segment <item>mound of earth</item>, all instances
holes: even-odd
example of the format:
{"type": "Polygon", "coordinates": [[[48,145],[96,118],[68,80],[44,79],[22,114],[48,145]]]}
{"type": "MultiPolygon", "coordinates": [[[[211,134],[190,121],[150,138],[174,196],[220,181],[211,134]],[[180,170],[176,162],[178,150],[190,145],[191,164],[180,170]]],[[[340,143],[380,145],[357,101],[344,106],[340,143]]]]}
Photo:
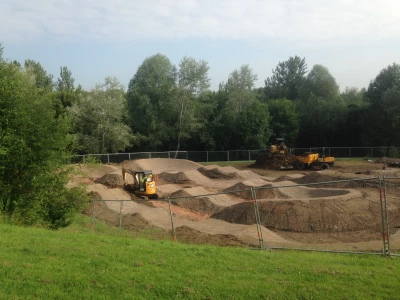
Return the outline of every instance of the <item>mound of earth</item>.
{"type": "Polygon", "coordinates": [[[200,173],[209,178],[214,179],[236,179],[240,178],[240,177],[237,172],[224,172],[219,168],[207,169],[209,168],[207,168],[202,167],[197,169],[200,173]]]}
{"type": "MultiPolygon", "coordinates": [[[[367,199],[357,199],[342,201],[322,200],[321,199],[308,201],[294,200],[273,201],[263,200],[259,201],[258,205],[260,213],[261,224],[266,227],[273,230],[308,233],[315,232],[323,232],[327,233],[338,232],[344,232],[366,230],[378,233],[381,229],[381,220],[380,207],[378,203],[367,199]]],[[[248,225],[256,223],[253,203],[244,202],[227,208],[222,211],[213,215],[212,218],[224,220],[231,223],[248,224],[248,225]]]]}
{"type": "Polygon", "coordinates": [[[213,235],[202,232],[194,229],[187,226],[180,226],[175,230],[178,241],[187,243],[196,244],[209,244],[223,246],[234,246],[238,247],[239,246],[243,247],[252,246],[256,245],[250,245],[242,241],[233,235],[227,234],[217,234],[213,235]]]}
{"type": "Polygon", "coordinates": [[[163,172],[158,175],[159,179],[160,179],[165,182],[179,184],[185,184],[192,183],[192,182],[184,172],[171,173],[167,172],[163,172]]]}
{"type": "Polygon", "coordinates": [[[189,160],[168,158],[152,158],[150,159],[142,159],[131,161],[125,161],[122,163],[123,167],[130,169],[137,170],[151,170],[156,174],[169,171],[180,171],[182,172],[190,170],[195,170],[203,166],[202,165],[189,160]]]}
{"type": "Polygon", "coordinates": [[[106,186],[116,188],[114,187],[119,187],[123,186],[124,182],[121,174],[106,174],[101,177],[95,180],[96,183],[98,183],[102,184],[106,186]]]}
{"type": "Polygon", "coordinates": [[[172,203],[181,207],[183,207],[192,211],[197,212],[209,214],[215,213],[220,211],[224,208],[215,204],[207,197],[193,197],[187,192],[183,190],[180,190],[171,194],[171,198],[175,198],[183,197],[179,199],[172,199],[172,203]]]}
{"type": "MultiPolygon", "coordinates": [[[[249,185],[244,182],[240,182],[224,190],[224,192],[228,192],[240,198],[247,200],[252,200],[253,198],[250,188],[255,186],[253,186],[249,185]]],[[[279,190],[275,188],[270,188],[272,187],[271,183],[266,185],[258,186],[256,190],[256,195],[257,199],[268,199],[282,198],[286,198],[279,190]]]]}

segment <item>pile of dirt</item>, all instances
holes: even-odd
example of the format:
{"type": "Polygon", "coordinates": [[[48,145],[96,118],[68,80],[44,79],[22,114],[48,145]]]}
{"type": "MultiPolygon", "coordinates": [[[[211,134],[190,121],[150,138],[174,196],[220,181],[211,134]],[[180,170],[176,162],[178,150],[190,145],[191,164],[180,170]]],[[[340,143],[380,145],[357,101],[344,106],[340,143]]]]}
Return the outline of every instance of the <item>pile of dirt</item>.
{"type": "MultiPolygon", "coordinates": [[[[256,195],[257,199],[267,199],[286,198],[279,190],[275,188],[271,188],[272,184],[266,184],[268,185],[258,186],[256,190],[256,195]]],[[[252,187],[241,182],[238,183],[224,190],[224,192],[228,192],[242,199],[248,200],[252,200],[253,198],[250,188],[252,187]]]]}
{"type": "MultiPolygon", "coordinates": [[[[379,204],[375,201],[363,199],[355,199],[344,201],[320,200],[301,201],[299,200],[287,201],[289,200],[275,201],[259,201],[258,205],[260,213],[260,217],[262,225],[272,230],[307,233],[318,232],[330,233],[339,232],[361,231],[378,232],[381,230],[381,217],[379,204]]],[[[231,223],[252,225],[256,223],[253,203],[244,202],[227,208],[222,211],[213,215],[212,218],[220,219],[231,223]]]]}
{"type": "Polygon", "coordinates": [[[333,178],[330,176],[325,173],[327,172],[312,172],[300,178],[294,179],[292,179],[290,180],[298,184],[305,184],[314,183],[327,182],[335,180],[340,180],[340,178],[333,178]]]}
{"type": "Polygon", "coordinates": [[[190,210],[190,211],[208,214],[212,214],[220,211],[224,208],[215,204],[207,197],[194,197],[189,194],[183,190],[178,191],[171,194],[171,198],[176,198],[183,197],[179,199],[172,199],[172,203],[179,206],[190,210]]]}
{"type": "Polygon", "coordinates": [[[219,168],[208,169],[203,167],[197,169],[200,173],[207,177],[211,179],[223,179],[227,180],[232,179],[237,179],[242,178],[235,172],[224,172],[219,168]]]}
{"type": "Polygon", "coordinates": [[[158,178],[165,182],[179,184],[186,184],[193,183],[187,176],[184,172],[171,173],[167,172],[162,172],[162,173],[158,175],[158,178]]]}
{"type": "Polygon", "coordinates": [[[106,174],[101,177],[95,180],[94,182],[102,184],[106,186],[114,188],[123,186],[124,182],[121,174],[106,174]]]}
{"type": "Polygon", "coordinates": [[[181,226],[175,229],[177,240],[181,242],[193,244],[208,244],[222,246],[247,247],[252,246],[250,247],[254,247],[257,245],[250,245],[242,241],[233,235],[225,234],[217,234],[213,235],[201,232],[187,226],[181,226]]]}

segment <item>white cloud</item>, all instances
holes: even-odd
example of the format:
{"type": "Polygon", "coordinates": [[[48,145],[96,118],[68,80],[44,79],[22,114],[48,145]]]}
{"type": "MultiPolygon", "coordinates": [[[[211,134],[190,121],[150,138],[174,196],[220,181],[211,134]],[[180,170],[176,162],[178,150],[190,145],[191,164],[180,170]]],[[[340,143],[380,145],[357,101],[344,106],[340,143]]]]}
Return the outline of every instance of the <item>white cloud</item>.
{"type": "Polygon", "coordinates": [[[0,12],[0,42],[17,42],[40,38],[55,38],[59,40],[72,40],[77,39],[130,41],[140,39],[177,39],[188,38],[239,39],[253,40],[278,39],[284,43],[296,43],[300,46],[308,45],[341,44],[351,43],[352,41],[373,42],[385,39],[393,40],[400,38],[400,19],[397,15],[400,10],[400,2],[396,0],[347,0],[332,1],[310,0],[217,0],[213,1],[209,0],[119,0],[115,1],[103,0],[90,0],[86,1],[74,0],[2,0],[0,12]]]}

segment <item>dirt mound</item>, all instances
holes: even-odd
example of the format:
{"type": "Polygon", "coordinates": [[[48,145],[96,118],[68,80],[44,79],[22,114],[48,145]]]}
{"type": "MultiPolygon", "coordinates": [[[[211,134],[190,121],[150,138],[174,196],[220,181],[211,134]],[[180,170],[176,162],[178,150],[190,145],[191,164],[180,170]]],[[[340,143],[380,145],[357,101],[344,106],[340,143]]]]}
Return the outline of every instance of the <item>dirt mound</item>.
{"type": "Polygon", "coordinates": [[[102,184],[112,188],[119,187],[123,186],[124,182],[121,174],[105,174],[105,175],[95,180],[94,182],[102,184]]]}
{"type": "MultiPolygon", "coordinates": [[[[365,230],[376,232],[380,232],[380,208],[378,203],[370,200],[362,199],[355,199],[344,201],[320,200],[303,201],[297,200],[291,201],[285,200],[277,202],[265,200],[258,203],[260,214],[261,223],[269,229],[283,231],[300,232],[304,233],[319,232],[343,232],[365,230]]],[[[213,218],[224,220],[231,223],[248,224],[255,224],[254,208],[253,204],[248,202],[244,202],[233,206],[229,207],[220,212],[213,215],[213,218]]]]}
{"type": "Polygon", "coordinates": [[[150,159],[142,159],[131,161],[125,161],[121,164],[126,168],[138,170],[151,170],[156,174],[168,171],[182,171],[195,170],[203,166],[202,165],[189,160],[168,158],[154,158],[150,159]]]}
{"type": "MultiPolygon", "coordinates": [[[[191,211],[202,213],[211,214],[221,211],[224,208],[215,204],[207,197],[196,197],[194,198],[190,198],[172,199],[172,203],[179,206],[190,210],[191,211]]],[[[178,191],[171,194],[171,198],[178,197],[193,197],[189,193],[183,190],[178,191]]]]}
{"type": "MultiPolygon", "coordinates": [[[[251,192],[251,186],[244,184],[246,183],[240,182],[224,190],[224,192],[231,192],[231,194],[246,200],[252,200],[253,198],[251,192]]],[[[269,184],[257,187],[256,194],[257,199],[262,199],[273,198],[271,199],[280,198],[286,198],[278,189],[274,188],[269,188],[272,186],[269,184]],[[266,189],[261,189],[264,187],[266,189]]]]}
{"type": "Polygon", "coordinates": [[[225,172],[223,171],[219,168],[208,169],[203,167],[197,169],[200,173],[209,178],[214,179],[237,179],[242,178],[235,172],[225,172]]]}
{"type": "Polygon", "coordinates": [[[162,172],[162,173],[158,175],[159,179],[160,179],[166,182],[171,183],[180,184],[184,184],[193,183],[184,172],[171,173],[167,172],[162,172]]]}
{"type": "Polygon", "coordinates": [[[340,178],[332,178],[331,176],[327,175],[326,176],[326,172],[312,172],[300,178],[296,179],[289,179],[292,181],[298,184],[305,184],[314,183],[327,182],[338,179],[340,178]]]}
{"type": "Polygon", "coordinates": [[[222,246],[226,246],[245,247],[250,246],[254,247],[256,245],[250,245],[242,241],[233,235],[227,234],[217,234],[213,235],[202,232],[194,229],[187,226],[182,226],[175,229],[177,240],[180,242],[195,244],[209,244],[222,246]]]}

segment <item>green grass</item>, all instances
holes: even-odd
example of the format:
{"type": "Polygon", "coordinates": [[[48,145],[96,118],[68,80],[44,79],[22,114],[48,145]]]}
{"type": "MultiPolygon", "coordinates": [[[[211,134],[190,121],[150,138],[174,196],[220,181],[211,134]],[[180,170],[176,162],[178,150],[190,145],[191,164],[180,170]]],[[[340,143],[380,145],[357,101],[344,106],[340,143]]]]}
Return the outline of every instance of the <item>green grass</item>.
{"type": "Polygon", "coordinates": [[[135,238],[132,233],[97,224],[93,233],[90,229],[90,218],[81,217],[73,226],[59,231],[51,231],[39,228],[26,228],[0,223],[0,299],[203,299],[397,299],[400,283],[400,259],[377,256],[287,251],[262,252],[239,248],[228,248],[182,244],[164,240],[153,241],[142,238],[135,238]]]}

